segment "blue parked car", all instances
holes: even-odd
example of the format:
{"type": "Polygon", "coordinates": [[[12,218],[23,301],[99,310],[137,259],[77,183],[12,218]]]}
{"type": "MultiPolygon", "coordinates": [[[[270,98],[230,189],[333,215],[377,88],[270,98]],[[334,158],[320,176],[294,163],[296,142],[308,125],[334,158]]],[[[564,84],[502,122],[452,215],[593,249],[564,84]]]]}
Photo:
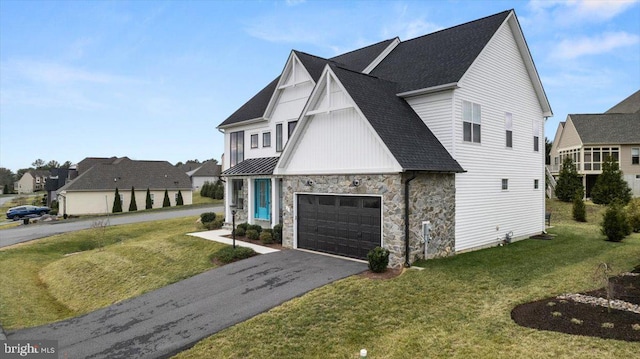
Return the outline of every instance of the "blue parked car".
{"type": "Polygon", "coordinates": [[[6,213],[6,218],[16,220],[25,217],[30,217],[41,216],[49,213],[51,209],[48,207],[41,207],[29,205],[14,207],[9,209],[6,213]]]}

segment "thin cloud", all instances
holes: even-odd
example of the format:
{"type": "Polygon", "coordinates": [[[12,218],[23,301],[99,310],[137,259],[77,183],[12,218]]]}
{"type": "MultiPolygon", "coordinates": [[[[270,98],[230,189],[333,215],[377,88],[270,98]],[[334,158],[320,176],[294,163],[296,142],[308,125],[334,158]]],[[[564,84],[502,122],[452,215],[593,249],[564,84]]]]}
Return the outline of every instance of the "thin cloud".
{"type": "Polygon", "coordinates": [[[640,36],[621,31],[622,32],[613,32],[605,33],[601,35],[593,37],[582,37],[562,40],[554,49],[551,56],[557,59],[574,59],[582,56],[593,55],[597,55],[610,52],[616,49],[634,45],[640,43],[640,36]]]}
{"type": "Polygon", "coordinates": [[[42,83],[52,85],[83,82],[90,83],[106,84],[135,82],[133,79],[122,76],[115,75],[99,72],[89,71],[60,64],[27,60],[14,60],[0,64],[3,73],[11,73],[13,78],[23,78],[35,83],[42,83]]]}
{"type": "Polygon", "coordinates": [[[566,27],[581,23],[605,22],[612,19],[638,4],[638,0],[576,0],[568,1],[546,0],[531,0],[527,6],[532,12],[532,20],[545,22],[550,21],[560,26],[566,27]]]}

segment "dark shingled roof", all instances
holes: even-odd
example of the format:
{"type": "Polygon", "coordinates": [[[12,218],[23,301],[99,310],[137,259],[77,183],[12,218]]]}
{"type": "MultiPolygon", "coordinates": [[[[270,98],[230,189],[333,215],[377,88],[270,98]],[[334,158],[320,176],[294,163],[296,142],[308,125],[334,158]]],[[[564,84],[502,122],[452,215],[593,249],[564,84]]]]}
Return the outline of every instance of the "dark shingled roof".
{"type": "Polygon", "coordinates": [[[269,102],[275,90],[280,77],[279,76],[275,79],[253,97],[237,110],[223,122],[219,126],[219,127],[253,119],[262,117],[269,102]]]}
{"type": "Polygon", "coordinates": [[[125,157],[117,159],[111,163],[98,163],[82,173],[74,180],[70,182],[57,191],[94,191],[115,190],[116,187],[122,190],[127,190],[134,186],[137,189],[144,189],[148,188],[157,190],[172,189],[181,189],[190,190],[192,185],[187,174],[166,161],[137,161],[131,160],[125,157]]]}
{"type": "Polygon", "coordinates": [[[224,176],[237,176],[260,175],[271,175],[278,161],[279,157],[268,157],[264,158],[254,158],[245,160],[235,166],[228,169],[221,174],[224,176]]]}
{"type": "MultiPolygon", "coordinates": [[[[387,40],[359,49],[335,57],[330,60],[298,51],[294,51],[309,73],[315,82],[317,82],[325,65],[332,61],[338,62],[347,68],[361,71],[381,53],[394,39],[387,40]]],[[[262,117],[275,90],[280,77],[278,77],[236,111],[218,126],[220,127],[262,117]]]]}
{"type": "Polygon", "coordinates": [[[191,177],[216,177],[220,175],[221,170],[221,166],[216,161],[210,160],[205,162],[191,173],[190,174],[191,177]]]}
{"type": "Polygon", "coordinates": [[[583,144],[640,144],[640,113],[632,113],[630,114],[571,114],[569,115],[581,139],[583,144]]]}
{"type": "Polygon", "coordinates": [[[458,82],[484,48],[511,11],[509,10],[494,15],[402,42],[370,73],[372,75],[401,84],[397,91],[404,92],[457,82],[458,82]]]}
{"type": "Polygon", "coordinates": [[[361,72],[387,48],[395,39],[388,39],[372,45],[330,58],[330,60],[343,65],[343,67],[359,72],[361,72]]]}
{"type": "Polygon", "coordinates": [[[608,113],[640,113],[640,89],[633,94],[628,97],[624,100],[617,104],[604,113],[610,114],[608,113]]]}
{"type": "Polygon", "coordinates": [[[397,90],[396,84],[371,76],[355,72],[331,65],[333,71],[367,119],[404,170],[416,170],[442,172],[465,172],[462,168],[443,146],[405,100],[396,96],[397,90]]]}

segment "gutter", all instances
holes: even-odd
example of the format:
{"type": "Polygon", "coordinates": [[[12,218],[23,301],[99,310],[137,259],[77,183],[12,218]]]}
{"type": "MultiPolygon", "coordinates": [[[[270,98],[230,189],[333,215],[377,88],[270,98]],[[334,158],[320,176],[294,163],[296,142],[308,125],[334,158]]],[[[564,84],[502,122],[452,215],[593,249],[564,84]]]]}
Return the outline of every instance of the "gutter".
{"type": "Polygon", "coordinates": [[[406,180],[404,184],[405,186],[404,190],[405,194],[404,198],[405,206],[405,262],[404,266],[407,268],[411,267],[409,259],[410,255],[409,234],[409,186],[410,182],[416,178],[417,176],[414,170],[411,177],[406,180]]]}

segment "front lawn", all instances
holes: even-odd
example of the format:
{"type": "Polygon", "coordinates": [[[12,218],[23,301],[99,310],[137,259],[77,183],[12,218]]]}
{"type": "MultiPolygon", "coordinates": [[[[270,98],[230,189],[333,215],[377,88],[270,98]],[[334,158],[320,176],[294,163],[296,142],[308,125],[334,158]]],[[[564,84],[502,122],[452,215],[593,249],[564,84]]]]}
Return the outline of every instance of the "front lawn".
{"type": "Polygon", "coordinates": [[[0,321],[5,329],[12,330],[39,325],[83,314],[170,284],[214,267],[207,256],[225,246],[218,243],[184,235],[195,230],[195,216],[177,219],[109,227],[99,227],[83,231],[59,235],[0,250],[0,321]]]}
{"type": "Polygon", "coordinates": [[[605,242],[595,221],[600,219],[601,206],[591,207],[589,222],[585,224],[573,222],[565,213],[565,204],[552,201],[548,207],[554,209],[555,215],[550,233],[558,235],[552,240],[526,240],[505,246],[467,253],[448,258],[417,263],[425,270],[411,270],[394,279],[382,281],[355,276],[318,289],[250,320],[232,327],[202,341],[191,349],[179,354],[175,358],[357,358],[360,349],[367,348],[370,358],[634,358],[640,353],[640,343],[576,336],[521,327],[511,320],[510,312],[516,305],[562,293],[592,290],[601,287],[592,277],[599,263],[606,262],[612,264],[616,273],[627,271],[640,263],[640,234],[634,234],[620,243],[605,242]]]}

